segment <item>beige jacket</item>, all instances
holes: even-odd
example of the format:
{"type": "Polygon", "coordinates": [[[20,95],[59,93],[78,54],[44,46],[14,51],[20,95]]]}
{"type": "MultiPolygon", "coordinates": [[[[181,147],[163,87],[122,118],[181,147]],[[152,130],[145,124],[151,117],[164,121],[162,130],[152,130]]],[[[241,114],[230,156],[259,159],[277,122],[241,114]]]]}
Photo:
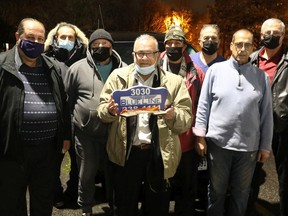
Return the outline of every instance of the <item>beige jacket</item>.
{"type": "MultiPolygon", "coordinates": [[[[175,173],[181,158],[181,149],[178,135],[186,131],[191,128],[192,116],[192,103],[184,82],[180,76],[161,70],[163,69],[158,68],[160,71],[160,86],[166,88],[169,92],[165,104],[168,105],[172,103],[175,109],[176,114],[174,120],[166,120],[159,114],[157,122],[159,130],[159,143],[163,161],[164,169],[164,180],[174,176],[175,173]]],[[[101,120],[106,123],[111,123],[109,127],[109,134],[107,142],[107,150],[110,161],[124,167],[125,163],[127,142],[127,133],[126,118],[124,117],[110,115],[107,108],[109,99],[111,98],[111,93],[115,90],[125,89],[133,86],[134,80],[134,63],[126,67],[114,70],[109,77],[104,86],[100,96],[100,104],[98,108],[98,113],[101,120]]]]}

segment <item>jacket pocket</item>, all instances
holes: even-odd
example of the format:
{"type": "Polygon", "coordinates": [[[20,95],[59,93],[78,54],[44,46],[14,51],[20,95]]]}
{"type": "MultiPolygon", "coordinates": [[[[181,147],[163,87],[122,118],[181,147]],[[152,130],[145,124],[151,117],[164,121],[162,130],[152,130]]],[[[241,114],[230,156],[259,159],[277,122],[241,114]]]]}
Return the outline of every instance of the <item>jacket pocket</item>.
{"type": "Polygon", "coordinates": [[[91,136],[98,137],[107,137],[107,133],[108,133],[107,129],[108,125],[102,122],[99,117],[98,114],[97,110],[90,110],[89,113],[89,117],[86,123],[83,123],[81,126],[82,131],[87,134],[91,136]]]}

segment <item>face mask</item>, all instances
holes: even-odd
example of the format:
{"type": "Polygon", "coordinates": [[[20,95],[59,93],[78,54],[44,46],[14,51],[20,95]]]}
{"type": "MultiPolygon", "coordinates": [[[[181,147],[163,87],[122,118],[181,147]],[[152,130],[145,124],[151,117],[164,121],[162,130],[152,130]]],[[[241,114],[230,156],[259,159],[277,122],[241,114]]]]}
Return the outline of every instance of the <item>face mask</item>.
{"type": "Polygon", "coordinates": [[[147,75],[152,73],[155,69],[155,65],[153,65],[146,67],[141,67],[137,64],[135,64],[135,70],[139,73],[143,75],[147,75]]]}
{"type": "Polygon", "coordinates": [[[36,42],[28,41],[30,40],[21,39],[20,43],[19,45],[22,50],[26,56],[28,56],[30,58],[36,58],[40,56],[44,51],[44,44],[41,44],[36,42]]]}
{"type": "Polygon", "coordinates": [[[166,50],[166,54],[168,58],[172,61],[175,61],[179,60],[182,56],[182,47],[167,47],[166,50]]]}
{"type": "Polygon", "coordinates": [[[61,48],[68,50],[70,52],[74,47],[75,43],[73,42],[72,41],[59,39],[58,43],[58,47],[61,48]]]}
{"type": "Polygon", "coordinates": [[[262,45],[269,49],[274,49],[279,46],[279,44],[280,36],[266,35],[264,35],[262,40],[261,41],[261,45],[262,45]]]}
{"type": "Polygon", "coordinates": [[[99,47],[97,48],[93,48],[91,52],[93,59],[97,62],[102,62],[104,61],[111,56],[110,53],[110,48],[108,47],[99,47]]]}
{"type": "Polygon", "coordinates": [[[218,46],[218,43],[210,40],[206,41],[204,41],[203,44],[202,50],[205,54],[210,55],[214,54],[217,50],[218,46]]]}

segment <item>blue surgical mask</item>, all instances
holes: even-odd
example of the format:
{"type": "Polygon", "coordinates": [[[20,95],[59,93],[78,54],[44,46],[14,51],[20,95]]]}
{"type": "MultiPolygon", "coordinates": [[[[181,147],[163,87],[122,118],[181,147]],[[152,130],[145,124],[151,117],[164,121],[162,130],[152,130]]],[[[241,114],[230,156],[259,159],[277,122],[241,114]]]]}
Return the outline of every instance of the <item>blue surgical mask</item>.
{"type": "Polygon", "coordinates": [[[61,48],[68,50],[70,52],[74,47],[75,43],[73,42],[72,41],[59,39],[58,43],[58,47],[61,48]]]}
{"type": "Polygon", "coordinates": [[[40,56],[44,51],[44,44],[42,44],[35,42],[23,39],[21,39],[19,46],[21,48],[25,55],[29,57],[30,58],[36,58],[40,56]]]}
{"type": "Polygon", "coordinates": [[[147,75],[152,73],[155,69],[155,65],[154,64],[150,66],[145,67],[141,67],[137,64],[135,64],[135,70],[139,73],[143,75],[147,75]]]}

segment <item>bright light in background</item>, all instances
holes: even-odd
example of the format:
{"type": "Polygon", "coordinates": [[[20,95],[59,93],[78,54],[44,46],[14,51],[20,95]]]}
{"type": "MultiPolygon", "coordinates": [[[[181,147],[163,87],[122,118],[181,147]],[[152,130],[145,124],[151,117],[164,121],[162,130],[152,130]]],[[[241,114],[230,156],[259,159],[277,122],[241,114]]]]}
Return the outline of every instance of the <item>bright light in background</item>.
{"type": "Polygon", "coordinates": [[[166,31],[165,29],[165,34],[171,26],[179,26],[183,29],[186,34],[186,37],[187,41],[192,41],[191,27],[190,22],[191,24],[191,15],[190,17],[188,12],[188,14],[184,12],[185,13],[177,12],[173,11],[171,16],[167,15],[164,20],[166,31]]]}

